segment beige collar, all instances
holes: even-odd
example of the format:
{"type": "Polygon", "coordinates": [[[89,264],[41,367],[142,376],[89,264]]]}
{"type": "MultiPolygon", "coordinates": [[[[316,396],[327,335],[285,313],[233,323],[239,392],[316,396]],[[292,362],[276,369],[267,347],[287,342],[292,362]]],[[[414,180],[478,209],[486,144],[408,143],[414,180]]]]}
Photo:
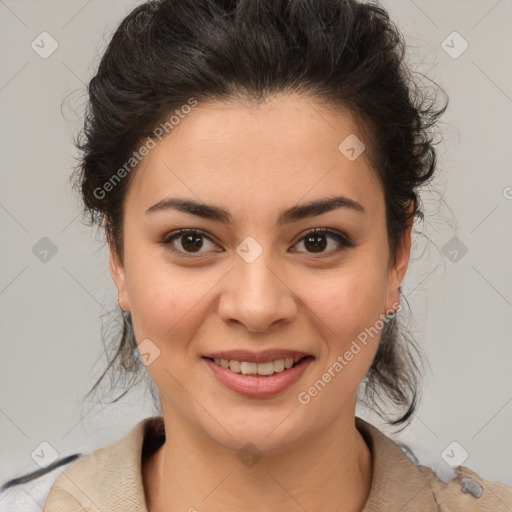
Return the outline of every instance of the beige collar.
{"type": "MultiPolygon", "coordinates": [[[[155,451],[164,441],[164,424],[161,416],[143,419],[124,437],[115,443],[99,449],[75,461],[61,473],[53,485],[44,508],[45,512],[147,512],[141,470],[141,458],[155,451]]],[[[461,493],[461,487],[455,480],[448,484],[442,483],[430,469],[422,466],[415,466],[398,446],[377,429],[360,418],[356,418],[356,427],[363,436],[372,453],[373,467],[371,490],[366,504],[362,512],[403,511],[427,512],[440,510],[438,506],[443,497],[467,507],[459,510],[472,510],[481,501],[466,493],[461,493]]]]}

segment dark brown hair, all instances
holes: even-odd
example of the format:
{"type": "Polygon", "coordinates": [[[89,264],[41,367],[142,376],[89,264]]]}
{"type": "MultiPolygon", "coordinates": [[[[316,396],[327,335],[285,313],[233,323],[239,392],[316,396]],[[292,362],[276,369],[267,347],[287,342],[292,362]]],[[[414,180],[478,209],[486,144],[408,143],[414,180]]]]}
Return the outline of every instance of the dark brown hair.
{"type": "MultiPolygon", "coordinates": [[[[136,171],[126,172],[106,192],[105,185],[113,180],[144,140],[155,140],[154,129],[193,99],[197,101],[240,99],[259,102],[278,92],[295,92],[312,96],[333,110],[349,109],[368,137],[367,151],[384,191],[389,245],[392,262],[406,230],[416,218],[424,219],[417,190],[432,179],[437,165],[433,127],[447,107],[448,101],[437,109],[437,87],[420,86],[406,63],[406,46],[401,34],[384,9],[376,4],[345,0],[151,0],[135,8],[119,25],[101,59],[98,70],[88,85],[89,99],[83,129],[76,142],[82,156],[71,180],[84,202],[84,217],[104,228],[109,243],[123,262],[123,199],[136,171]]],[[[364,382],[362,399],[392,424],[398,425],[410,419],[418,401],[420,356],[415,341],[405,327],[398,322],[401,311],[384,325],[378,350],[364,382]],[[389,403],[402,409],[401,415],[392,421],[386,410],[389,403]]],[[[89,392],[94,390],[110,369],[119,377],[138,377],[143,366],[132,352],[136,346],[130,314],[123,314],[123,333],[114,332],[108,366],[89,392]]]]}

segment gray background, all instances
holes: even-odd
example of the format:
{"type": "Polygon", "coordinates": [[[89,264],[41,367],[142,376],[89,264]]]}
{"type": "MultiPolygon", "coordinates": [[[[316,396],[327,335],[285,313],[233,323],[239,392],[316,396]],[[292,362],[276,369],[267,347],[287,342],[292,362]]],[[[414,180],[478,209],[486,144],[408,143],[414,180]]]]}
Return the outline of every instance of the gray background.
{"type": "MultiPolygon", "coordinates": [[[[119,22],[139,2],[122,0],[54,1],[0,0],[1,64],[0,68],[1,148],[0,226],[2,234],[0,276],[0,433],[0,482],[39,467],[31,455],[45,440],[61,457],[78,451],[86,452],[118,440],[141,419],[154,413],[149,397],[139,386],[116,405],[81,399],[105,365],[101,336],[101,315],[118,319],[116,290],[109,275],[106,246],[95,230],[81,223],[77,198],[72,195],[68,180],[74,161],[73,135],[81,126],[86,84],[98,63],[99,55],[119,22]],[[45,30],[59,43],[56,51],[44,60],[30,45],[45,30]],[[41,252],[52,244],[56,254],[41,252]]],[[[458,458],[464,449],[469,454],[464,464],[487,478],[512,484],[512,347],[511,342],[512,274],[511,211],[512,207],[511,144],[512,79],[510,70],[512,1],[404,1],[383,2],[404,33],[410,46],[409,56],[416,69],[427,74],[445,88],[452,102],[441,126],[444,139],[439,148],[440,170],[431,190],[422,195],[427,221],[416,224],[413,254],[403,289],[414,316],[411,326],[429,359],[431,369],[424,376],[424,398],[411,426],[393,437],[410,445],[421,462],[449,476],[446,453],[458,458]],[[463,43],[455,31],[470,45],[457,59],[463,43]],[[450,47],[451,57],[441,46],[445,39],[450,47]]],[[[386,432],[391,432],[374,416],[363,410],[359,411],[386,432]]]]}

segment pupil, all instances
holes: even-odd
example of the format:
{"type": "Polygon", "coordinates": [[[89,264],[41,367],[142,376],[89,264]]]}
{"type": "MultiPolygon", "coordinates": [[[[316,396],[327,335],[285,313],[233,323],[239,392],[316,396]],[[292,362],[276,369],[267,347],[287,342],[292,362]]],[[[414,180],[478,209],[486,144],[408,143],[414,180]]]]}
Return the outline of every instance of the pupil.
{"type": "Polygon", "coordinates": [[[201,236],[196,234],[186,234],[182,239],[182,245],[184,249],[192,251],[195,250],[200,249],[202,246],[201,236]],[[194,238],[196,241],[196,243],[193,242],[194,238]],[[197,243],[199,240],[199,244],[197,243]],[[190,245],[189,247],[189,243],[190,241],[190,245]]]}
{"type": "Polygon", "coordinates": [[[305,242],[305,246],[307,246],[307,244],[311,242],[313,247],[313,251],[310,252],[322,252],[323,248],[324,250],[326,246],[325,236],[323,235],[311,235],[306,238],[305,242]],[[316,238],[317,242],[312,242],[310,241],[315,240],[316,238]],[[317,239],[321,239],[320,243],[317,239]]]}

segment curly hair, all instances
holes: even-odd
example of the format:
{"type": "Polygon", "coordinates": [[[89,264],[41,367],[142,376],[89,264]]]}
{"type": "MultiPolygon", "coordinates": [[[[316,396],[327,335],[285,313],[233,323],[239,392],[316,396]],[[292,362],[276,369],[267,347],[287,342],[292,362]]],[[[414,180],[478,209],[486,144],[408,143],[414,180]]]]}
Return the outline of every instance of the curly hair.
{"type": "MultiPolygon", "coordinates": [[[[75,142],[81,156],[72,178],[73,186],[82,194],[84,219],[105,229],[107,241],[123,262],[123,199],[137,170],[123,173],[123,178],[105,193],[105,183],[111,183],[115,173],[126,165],[143,140],[155,140],[155,128],[193,99],[199,102],[211,99],[242,99],[259,103],[274,94],[289,92],[312,96],[335,112],[349,109],[367,137],[369,158],[384,190],[388,242],[392,263],[396,262],[397,248],[416,217],[423,219],[418,189],[432,180],[437,164],[433,126],[447,108],[448,101],[437,107],[437,88],[433,99],[429,88],[420,86],[406,62],[406,43],[384,8],[374,3],[363,3],[353,0],[150,0],[135,8],[118,26],[101,59],[97,72],[88,85],[89,98],[83,128],[75,142]]],[[[362,400],[391,424],[396,425],[409,421],[419,400],[421,351],[407,329],[394,316],[383,328],[377,353],[365,378],[362,400]],[[402,410],[399,417],[392,420],[384,405],[390,403],[402,410]]],[[[136,346],[131,317],[123,313],[123,330],[113,334],[108,366],[88,393],[94,390],[110,369],[118,376],[140,376],[141,364],[133,352],[136,346]]]]}

